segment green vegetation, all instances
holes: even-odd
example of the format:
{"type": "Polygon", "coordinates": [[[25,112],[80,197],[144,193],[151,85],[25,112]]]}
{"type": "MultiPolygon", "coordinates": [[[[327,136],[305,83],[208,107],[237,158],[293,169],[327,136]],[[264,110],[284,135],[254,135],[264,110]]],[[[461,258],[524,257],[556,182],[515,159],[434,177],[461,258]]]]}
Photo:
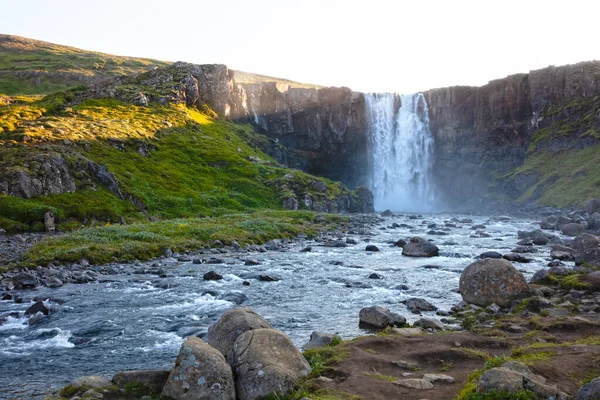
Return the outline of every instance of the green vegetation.
{"type": "Polygon", "coordinates": [[[499,391],[494,390],[484,393],[471,393],[463,397],[464,400],[537,400],[537,396],[532,392],[528,390],[514,393],[507,391],[499,391]]]}
{"type": "Polygon", "coordinates": [[[0,35],[0,73],[0,92],[8,95],[23,94],[44,94],[66,89],[78,85],[84,80],[94,76],[110,76],[127,75],[151,70],[156,67],[166,66],[170,63],[154,60],[110,55],[91,51],[13,36],[0,35]]]}
{"type": "Polygon", "coordinates": [[[574,274],[566,276],[560,280],[560,288],[567,290],[573,289],[580,290],[588,290],[592,288],[591,284],[583,282],[581,280],[582,275],[578,274],[574,274]]]}
{"type": "Polygon", "coordinates": [[[312,370],[312,377],[319,377],[326,369],[330,365],[340,362],[348,357],[349,353],[344,343],[332,345],[307,350],[302,353],[311,366],[312,370]]]}
{"type": "Polygon", "coordinates": [[[389,382],[394,382],[398,380],[399,378],[394,376],[390,376],[382,374],[376,371],[372,372],[374,373],[368,373],[367,376],[371,377],[378,380],[381,380],[389,382]]]}

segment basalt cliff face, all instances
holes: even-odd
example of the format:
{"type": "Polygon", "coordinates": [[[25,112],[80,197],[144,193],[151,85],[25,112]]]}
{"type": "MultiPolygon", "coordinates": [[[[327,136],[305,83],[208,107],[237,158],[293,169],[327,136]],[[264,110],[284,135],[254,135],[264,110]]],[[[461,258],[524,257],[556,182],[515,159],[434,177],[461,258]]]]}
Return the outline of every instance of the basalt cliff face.
{"type": "MultiPolygon", "coordinates": [[[[431,132],[434,138],[433,178],[439,200],[449,208],[463,208],[475,210],[517,200],[525,202],[572,203],[578,201],[572,198],[556,200],[556,196],[546,196],[556,184],[573,178],[570,171],[551,172],[552,166],[543,165],[538,156],[591,148],[598,144],[600,128],[600,62],[587,62],[574,65],[552,67],[495,80],[482,87],[453,87],[429,90],[424,93],[429,108],[431,132]]],[[[264,150],[282,164],[340,181],[351,187],[367,183],[370,179],[369,141],[364,94],[345,88],[298,88],[279,82],[237,83],[233,72],[224,65],[197,65],[179,62],[169,66],[135,76],[111,78],[93,84],[78,96],[86,98],[115,98],[144,105],[151,101],[166,102],[179,102],[202,109],[210,108],[220,117],[242,123],[249,123],[271,140],[264,150]]],[[[580,176],[593,174],[595,158],[585,160],[580,176]]]]}

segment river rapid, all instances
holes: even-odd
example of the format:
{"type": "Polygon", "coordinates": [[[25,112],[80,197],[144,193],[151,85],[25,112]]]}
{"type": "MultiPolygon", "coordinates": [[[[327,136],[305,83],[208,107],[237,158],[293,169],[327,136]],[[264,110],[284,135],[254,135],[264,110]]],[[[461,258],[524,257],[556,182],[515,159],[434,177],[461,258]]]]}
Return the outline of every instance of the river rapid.
{"type": "MultiPolygon", "coordinates": [[[[278,251],[200,255],[191,258],[219,257],[224,264],[197,264],[172,258],[164,258],[147,263],[112,265],[110,274],[101,276],[97,282],[80,285],[68,284],[56,289],[41,287],[31,290],[10,292],[24,298],[24,302],[0,301],[0,398],[13,399],[43,398],[77,377],[85,375],[103,375],[109,378],[117,371],[140,369],[171,369],[183,339],[191,335],[204,337],[208,328],[226,310],[240,304],[254,309],[301,346],[307,342],[312,331],[334,332],[348,339],[367,333],[358,326],[359,309],[374,305],[383,305],[413,321],[420,317],[407,310],[402,301],[412,297],[424,298],[442,310],[447,310],[462,299],[456,292],[461,271],[484,251],[497,251],[504,254],[516,247],[518,230],[535,230],[540,226],[534,220],[441,214],[425,215],[399,215],[389,218],[372,218],[363,227],[341,235],[341,240],[354,239],[357,244],[346,247],[325,247],[322,242],[303,239],[288,244],[278,251]],[[399,239],[407,239],[413,236],[421,236],[432,240],[440,249],[440,256],[431,258],[414,258],[402,256],[402,249],[391,245],[399,239]],[[32,303],[32,298],[51,298],[46,303],[52,312],[47,316],[24,317],[24,312],[32,303]],[[205,281],[202,276],[211,269],[225,277],[219,281],[205,281]],[[473,225],[486,225],[484,231],[491,237],[473,238],[473,225]],[[280,280],[272,282],[259,281],[258,275],[267,275],[280,280]],[[380,252],[365,252],[367,243],[379,246],[380,252]],[[259,261],[261,265],[243,265],[247,257],[259,261]],[[429,234],[431,224],[437,224],[435,230],[447,235],[429,234]],[[371,273],[381,275],[384,279],[368,279],[371,273]],[[465,218],[473,219],[471,223],[455,222],[465,218]],[[313,249],[309,252],[301,251],[308,246],[313,249]],[[391,229],[393,222],[401,227],[391,229]]],[[[538,253],[526,254],[532,263],[513,263],[528,279],[548,262],[549,246],[536,246],[538,253]]],[[[422,314],[439,318],[434,311],[422,314]]]]}

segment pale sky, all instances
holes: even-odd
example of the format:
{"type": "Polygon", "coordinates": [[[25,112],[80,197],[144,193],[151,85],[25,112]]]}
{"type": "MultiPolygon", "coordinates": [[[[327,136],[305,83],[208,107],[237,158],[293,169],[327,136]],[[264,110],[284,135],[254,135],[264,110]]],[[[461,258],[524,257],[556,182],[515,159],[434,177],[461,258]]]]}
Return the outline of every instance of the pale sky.
{"type": "Polygon", "coordinates": [[[514,0],[444,1],[411,1],[259,0],[253,1],[231,0],[190,1],[180,0],[108,0],[98,1],[64,0],[0,0],[0,33],[12,34],[114,54],[199,63],[223,63],[235,69],[328,86],[348,86],[355,90],[410,93],[431,88],[456,85],[482,85],[490,80],[551,65],[561,65],[600,58],[599,29],[600,1],[589,0],[543,1],[514,0]]]}

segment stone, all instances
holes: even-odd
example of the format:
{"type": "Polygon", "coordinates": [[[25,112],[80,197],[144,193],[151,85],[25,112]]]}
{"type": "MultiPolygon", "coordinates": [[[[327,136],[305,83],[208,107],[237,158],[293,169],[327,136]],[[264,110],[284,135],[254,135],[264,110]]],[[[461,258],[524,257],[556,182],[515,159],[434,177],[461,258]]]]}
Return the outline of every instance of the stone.
{"type": "Polygon", "coordinates": [[[524,276],[509,262],[505,260],[493,259],[483,259],[475,262],[466,267],[462,272],[459,283],[459,289],[464,301],[481,306],[485,306],[489,304],[494,303],[502,307],[508,307],[514,299],[526,296],[529,292],[529,288],[524,276]]]}
{"type": "Polygon", "coordinates": [[[543,283],[548,279],[550,275],[546,269],[539,269],[532,277],[529,283],[534,284],[543,283]]]}
{"type": "Polygon", "coordinates": [[[592,214],[596,212],[600,211],[600,201],[594,198],[591,198],[585,202],[582,208],[583,211],[589,214],[592,214]]]}
{"type": "Polygon", "coordinates": [[[116,373],[113,377],[112,382],[120,388],[122,389],[126,388],[128,384],[140,384],[156,393],[161,393],[170,373],[170,370],[136,370],[132,371],[124,371],[116,373]]]}
{"type": "Polygon", "coordinates": [[[582,386],[579,390],[577,394],[577,400],[596,400],[600,399],[600,376],[587,383],[582,386]]]}
{"type": "Polygon", "coordinates": [[[391,326],[395,326],[400,327],[406,324],[406,319],[400,315],[392,312],[388,308],[377,306],[360,309],[359,316],[359,325],[365,325],[372,328],[381,329],[391,326]]]}
{"type": "Polygon", "coordinates": [[[11,280],[15,288],[19,289],[26,288],[31,288],[35,287],[38,283],[37,278],[32,274],[28,272],[22,272],[13,276],[11,280]]]}
{"type": "Polygon", "coordinates": [[[432,383],[433,384],[437,383],[441,383],[450,384],[455,383],[455,379],[451,376],[443,374],[426,374],[421,378],[432,383]]]}
{"type": "Polygon", "coordinates": [[[425,239],[420,237],[412,237],[403,247],[402,255],[413,257],[433,257],[439,255],[439,248],[425,239]]]}
{"type": "Polygon", "coordinates": [[[59,279],[55,277],[50,277],[45,280],[45,284],[46,286],[51,288],[55,288],[63,286],[64,282],[59,279]]]}
{"type": "Polygon", "coordinates": [[[411,337],[420,335],[426,332],[422,328],[418,327],[415,327],[413,328],[392,328],[391,331],[394,334],[404,337],[411,337]]]}
{"type": "Polygon", "coordinates": [[[537,397],[546,399],[551,397],[557,400],[565,400],[568,398],[566,394],[553,387],[545,385],[545,379],[532,373],[525,365],[519,363],[511,362],[500,367],[489,369],[483,373],[478,383],[477,388],[477,393],[485,393],[493,390],[500,391],[507,391],[513,393],[521,391],[525,388],[532,391],[537,397]]]}
{"type": "Polygon", "coordinates": [[[368,277],[368,279],[384,279],[384,277],[383,276],[376,273],[371,273],[368,277]]]}
{"type": "Polygon", "coordinates": [[[408,298],[405,303],[407,308],[413,313],[418,314],[423,311],[433,311],[438,310],[436,306],[423,299],[419,298],[408,298]]]}
{"type": "Polygon", "coordinates": [[[586,230],[584,226],[578,223],[569,223],[567,224],[566,224],[561,227],[561,231],[564,235],[571,236],[576,236],[582,233],[586,230]]]}
{"type": "Polygon", "coordinates": [[[223,276],[219,274],[214,271],[209,271],[203,275],[203,279],[206,280],[210,281],[213,280],[222,280],[223,278],[223,276]]]}
{"type": "Polygon", "coordinates": [[[549,317],[560,318],[569,317],[570,313],[567,309],[563,308],[550,308],[546,310],[545,311],[549,317]]]}
{"type": "Polygon", "coordinates": [[[224,312],[220,319],[209,327],[207,337],[208,344],[220,351],[223,355],[227,357],[238,337],[242,334],[247,331],[258,329],[273,329],[269,323],[254,311],[248,308],[234,308],[224,312]]]}
{"type": "Polygon", "coordinates": [[[213,399],[236,400],[235,386],[232,369],[220,352],[207,344],[200,338],[193,336],[186,339],[180,349],[178,356],[161,393],[162,396],[180,400],[213,399]]]}
{"type": "Polygon", "coordinates": [[[49,314],[49,310],[46,306],[43,301],[38,301],[35,303],[26,310],[24,314],[26,316],[30,316],[34,315],[38,313],[42,313],[43,315],[47,315],[49,314]]]}
{"type": "Polygon", "coordinates": [[[44,215],[44,225],[46,232],[53,232],[56,230],[54,213],[51,211],[47,211],[44,215]]]}
{"type": "MultiPolygon", "coordinates": [[[[234,303],[238,305],[241,304],[248,299],[247,295],[239,291],[233,291],[226,293],[218,297],[219,300],[223,300],[228,301],[234,303]]],[[[244,286],[250,286],[249,282],[246,283],[248,284],[243,283],[244,286]]]]}
{"type": "Polygon", "coordinates": [[[481,254],[480,254],[479,258],[482,259],[489,258],[500,259],[503,257],[501,253],[493,251],[489,251],[481,254]]]}
{"type": "Polygon", "coordinates": [[[367,245],[365,250],[368,251],[372,252],[376,252],[380,251],[378,247],[374,245],[367,245]]]}
{"type": "Polygon", "coordinates": [[[525,257],[520,254],[516,253],[507,253],[502,256],[502,258],[508,261],[512,262],[527,263],[531,262],[531,259],[525,257]]]}
{"type": "Polygon", "coordinates": [[[382,217],[390,217],[394,216],[393,212],[388,209],[384,211],[381,214],[382,217]]]}
{"type": "Polygon", "coordinates": [[[311,373],[311,367],[293,343],[290,338],[281,332],[271,329],[256,329],[258,330],[247,331],[238,337],[231,351],[229,358],[236,377],[236,391],[238,400],[253,400],[262,398],[270,394],[278,393],[285,396],[305,377],[311,373]]]}
{"type": "Polygon", "coordinates": [[[249,266],[254,266],[262,264],[258,261],[259,260],[249,258],[245,260],[244,265],[249,266]]]}
{"type": "Polygon", "coordinates": [[[85,376],[76,379],[68,385],[74,389],[98,389],[107,387],[113,385],[110,381],[104,377],[100,376],[85,376]]]}
{"type": "Polygon", "coordinates": [[[402,239],[397,240],[394,244],[394,246],[403,248],[406,244],[407,243],[406,240],[402,239]]]}
{"type": "Polygon", "coordinates": [[[275,277],[273,277],[269,275],[258,275],[257,279],[260,281],[267,282],[275,282],[279,281],[279,279],[275,277]]]}
{"type": "Polygon", "coordinates": [[[314,330],[311,334],[309,341],[303,347],[304,350],[308,350],[314,348],[322,347],[326,346],[330,344],[335,340],[341,341],[341,337],[337,335],[333,334],[320,332],[314,330]]]}
{"type": "Polygon", "coordinates": [[[395,385],[410,388],[422,390],[426,390],[433,389],[434,385],[430,382],[423,379],[409,378],[407,379],[401,379],[392,383],[395,385]]]}
{"type": "Polygon", "coordinates": [[[414,326],[420,327],[424,329],[443,330],[445,329],[445,325],[441,322],[438,320],[434,318],[421,318],[414,323],[414,326]]]}

